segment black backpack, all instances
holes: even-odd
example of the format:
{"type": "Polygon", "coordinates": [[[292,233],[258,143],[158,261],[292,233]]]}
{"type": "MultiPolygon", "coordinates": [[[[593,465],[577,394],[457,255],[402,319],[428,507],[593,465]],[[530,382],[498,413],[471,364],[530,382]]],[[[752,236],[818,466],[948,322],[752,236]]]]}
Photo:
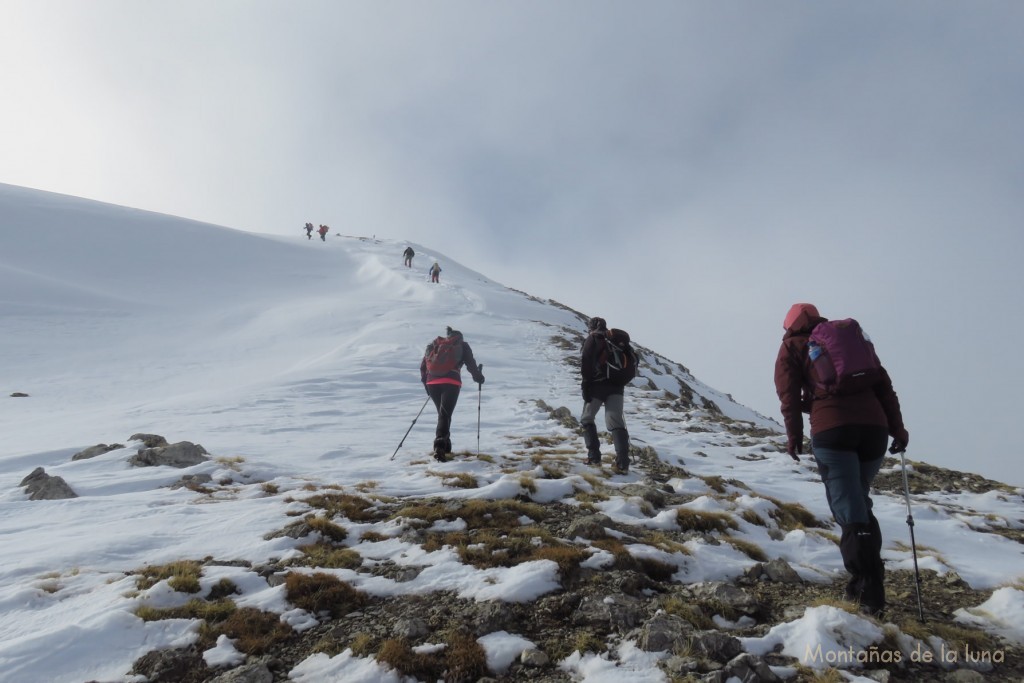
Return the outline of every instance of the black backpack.
{"type": "Polygon", "coordinates": [[[595,335],[600,341],[603,337],[603,343],[598,354],[598,373],[615,385],[624,386],[634,379],[637,375],[638,367],[638,358],[630,343],[630,336],[626,331],[612,327],[606,332],[602,332],[595,335]]]}

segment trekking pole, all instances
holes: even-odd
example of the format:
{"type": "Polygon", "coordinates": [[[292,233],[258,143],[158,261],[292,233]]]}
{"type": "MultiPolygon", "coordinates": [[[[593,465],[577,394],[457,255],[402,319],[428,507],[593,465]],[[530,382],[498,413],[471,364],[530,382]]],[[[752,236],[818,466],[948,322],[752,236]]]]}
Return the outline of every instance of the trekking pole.
{"type": "Polygon", "coordinates": [[[408,435],[425,408],[430,399],[429,395],[426,400],[414,419],[413,419],[412,423],[407,431],[393,454],[389,460],[393,460],[398,451],[404,443],[405,439],[408,435]]]}
{"type": "MultiPolygon", "coordinates": [[[[479,458],[480,452],[480,432],[481,412],[482,390],[482,384],[478,384],[478,419],[477,442],[477,455],[479,458]]],[[[482,363],[478,366],[480,374],[482,374],[483,364],[482,363]]]]}
{"type": "MultiPolygon", "coordinates": [[[[905,449],[897,451],[901,458],[901,465],[905,496],[908,514],[906,519],[909,529],[914,563],[915,583],[916,593],[918,605],[919,619],[921,623],[925,623],[921,593],[921,580],[919,571],[914,530],[914,522],[911,509],[909,486],[905,460],[905,449]]],[[[891,454],[894,450],[890,448],[891,454]]]]}

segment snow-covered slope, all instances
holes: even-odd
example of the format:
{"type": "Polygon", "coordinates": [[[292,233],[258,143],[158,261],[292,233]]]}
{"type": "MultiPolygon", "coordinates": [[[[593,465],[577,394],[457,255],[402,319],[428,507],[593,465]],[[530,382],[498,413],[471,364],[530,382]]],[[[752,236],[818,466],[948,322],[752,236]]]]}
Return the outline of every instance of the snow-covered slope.
{"type": "MultiPolygon", "coordinates": [[[[297,220],[295,238],[268,237],[146,212],[0,185],[0,435],[0,532],[6,553],[0,573],[0,668],[20,681],[120,680],[138,655],[194,638],[195,625],[187,620],[143,622],[132,614],[138,603],[171,599],[137,591],[129,573],[147,565],[208,556],[259,563],[295,552],[295,538],[266,539],[298,505],[285,494],[307,487],[372,485],[377,495],[507,498],[523,493],[521,475],[507,470],[524,438],[552,435],[583,451],[578,435],[551,420],[538,401],[579,411],[578,380],[572,365],[586,318],[563,306],[512,290],[417,243],[413,269],[402,266],[403,242],[330,234],[325,242],[306,239],[297,220]],[[465,457],[441,466],[422,459],[433,438],[432,409],[412,425],[426,399],[417,372],[423,346],[450,325],[463,331],[487,377],[481,390],[467,385],[454,418],[454,449],[476,453],[479,421],[479,450],[497,461],[465,457]],[[126,459],[141,446],[128,438],[139,432],[202,444],[214,459],[186,470],[130,467],[126,459]],[[29,502],[19,483],[37,466],[65,479],[79,498],[29,502]],[[208,474],[225,485],[213,496],[168,487],[184,474],[208,474]],[[475,476],[477,488],[453,489],[427,469],[475,476]],[[71,461],[72,454],[96,443],[126,445],[91,459],[71,461]],[[429,283],[425,270],[436,259],[443,268],[440,285],[429,283]],[[413,429],[395,458],[391,457],[409,426],[413,429]]],[[[767,497],[800,502],[823,520],[829,513],[810,463],[795,466],[770,440],[778,425],[693,378],[683,366],[644,347],[644,330],[630,330],[643,355],[642,375],[628,392],[627,417],[633,442],[698,476],[671,482],[676,490],[695,494],[694,508],[738,513],[772,506],[767,497]],[[716,498],[705,477],[743,480],[757,491],[716,498]]],[[[987,515],[1019,524],[1019,496],[958,498],[960,517],[934,505],[918,513],[918,537],[937,549],[921,565],[941,571],[954,569],[975,587],[996,587],[1020,575],[1021,546],[1001,537],[969,531],[987,515]]],[[[842,572],[838,552],[824,537],[792,531],[780,539],[749,523],[741,531],[773,557],[784,557],[809,581],[831,581],[842,572]]],[[[529,590],[545,590],[548,568],[534,567],[523,576],[486,577],[449,566],[406,589],[427,592],[469,586],[492,599],[529,599],[529,590]]],[[[749,558],[729,546],[694,546],[680,573],[685,582],[736,576],[751,564],[749,558]]],[[[571,460],[566,477],[535,482],[533,500],[560,500],[587,486],[582,456],[571,460]]],[[[232,580],[252,587],[244,599],[253,605],[289,614],[280,591],[236,569],[232,580]]],[[[903,499],[880,495],[876,507],[887,539],[905,536],[903,499]]],[[[672,520],[647,519],[635,503],[608,502],[602,510],[614,519],[651,528],[672,520]]],[[[892,542],[885,553],[892,567],[910,567],[907,547],[892,542]]],[[[639,482],[644,474],[638,467],[612,484],[639,482]]]]}

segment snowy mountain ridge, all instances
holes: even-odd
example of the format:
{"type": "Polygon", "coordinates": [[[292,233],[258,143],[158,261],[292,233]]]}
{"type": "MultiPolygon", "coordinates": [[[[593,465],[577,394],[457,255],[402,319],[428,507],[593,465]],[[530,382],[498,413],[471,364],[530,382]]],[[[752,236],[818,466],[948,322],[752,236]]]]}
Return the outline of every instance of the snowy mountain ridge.
{"type": "MultiPolygon", "coordinates": [[[[712,675],[704,664],[681,664],[682,653],[652,645],[652,623],[678,599],[705,606],[708,620],[781,678],[800,678],[800,665],[821,671],[837,663],[807,659],[807,651],[840,652],[887,642],[907,658],[924,637],[902,621],[889,628],[824,604],[778,622],[763,591],[781,586],[762,566],[784,560],[797,594],[825,591],[844,576],[823,492],[810,460],[795,464],[781,451],[778,424],[693,378],[685,367],[643,347],[643,330],[630,330],[642,353],[641,375],[627,391],[626,414],[637,461],[629,476],[588,469],[572,416],[579,402],[575,367],[586,317],[570,308],[508,289],[420,244],[411,270],[400,263],[405,243],[330,234],[326,241],[262,236],[151,213],[0,185],[0,311],[8,331],[0,343],[6,394],[0,420],[6,446],[0,457],[0,533],[11,550],[0,574],[0,664],[17,681],[174,680],[134,664],[151,650],[191,650],[203,665],[191,668],[187,680],[208,680],[238,666],[264,667],[274,680],[421,680],[388,658],[370,623],[336,637],[326,651],[290,655],[288,666],[270,667],[260,649],[239,650],[240,637],[203,631],[219,619],[183,611],[197,595],[213,606],[215,586],[229,582],[231,609],[250,609],[288,626],[287,646],[400,600],[453,600],[448,617],[431,610],[405,638],[427,653],[456,650],[450,619],[482,621],[471,633],[490,676],[555,680],[669,680],[669,676],[712,675]],[[412,423],[425,399],[417,371],[423,345],[449,325],[464,331],[488,379],[480,389],[465,387],[454,421],[455,460],[441,465],[423,457],[433,436],[430,409],[412,423]],[[553,600],[558,594],[578,636],[590,635],[589,648],[552,646],[512,611],[490,621],[472,610],[553,600]],[[130,466],[141,432],[202,444],[210,459],[185,468],[130,466]],[[299,606],[292,581],[323,574],[360,592],[362,603],[345,614],[299,606]],[[502,545],[476,558],[471,551],[499,533],[487,526],[508,509],[515,508],[533,546],[558,550],[509,560],[520,549],[502,545]],[[28,501],[21,481],[38,466],[68,482],[76,499],[28,501]],[[144,582],[141,571],[183,562],[200,563],[196,591],[178,589],[171,575],[144,582]],[[579,617],[587,604],[629,599],[630,618],[579,617]],[[734,584],[749,594],[731,606],[699,595],[734,584]],[[94,457],[72,461],[73,455],[100,442],[116,446],[94,457]],[[572,523],[596,516],[607,531],[580,532],[572,523]],[[517,658],[523,651],[543,651],[550,662],[525,665],[517,658]],[[444,268],[439,285],[428,282],[425,270],[436,259],[444,268]],[[498,505],[475,524],[472,505],[498,505]],[[415,501],[439,501],[439,509],[409,511],[415,501]],[[320,506],[332,496],[346,496],[346,507],[320,506]],[[323,560],[327,551],[346,551],[346,562],[323,560]]],[[[985,651],[1004,655],[981,670],[1019,672],[1021,569],[1022,491],[989,483],[975,491],[956,489],[915,491],[919,559],[932,587],[961,580],[964,604],[929,604],[932,612],[989,634],[985,651]]],[[[900,489],[875,496],[888,568],[904,587],[912,564],[900,489]]],[[[421,663],[423,671],[459,680],[454,663],[421,663]]],[[[904,618],[915,611],[908,603],[892,609],[904,618]]]]}

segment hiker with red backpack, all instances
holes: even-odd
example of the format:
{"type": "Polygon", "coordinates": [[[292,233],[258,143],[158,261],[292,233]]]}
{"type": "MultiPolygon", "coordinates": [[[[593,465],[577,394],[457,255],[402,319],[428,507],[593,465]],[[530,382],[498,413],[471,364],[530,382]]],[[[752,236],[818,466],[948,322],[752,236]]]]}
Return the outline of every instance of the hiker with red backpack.
{"type": "Polygon", "coordinates": [[[788,439],[787,452],[795,461],[803,451],[803,413],[809,413],[812,451],[833,517],[842,529],[840,548],[845,568],[852,574],[845,591],[846,599],[858,602],[863,613],[880,616],[885,608],[884,569],[881,557],[882,539],[878,522],[873,513],[869,491],[873,480],[881,468],[889,436],[893,438],[891,453],[905,451],[909,438],[891,379],[876,355],[873,344],[854,319],[827,321],[812,304],[793,304],[784,320],[785,332],[775,365],[775,382],[788,439]]]}
{"type": "Polygon", "coordinates": [[[604,318],[596,317],[588,320],[588,334],[582,347],[581,358],[581,388],[584,405],[580,421],[588,454],[587,464],[601,466],[600,444],[596,424],[597,413],[603,406],[606,427],[611,434],[615,452],[613,471],[622,474],[627,473],[629,468],[629,437],[624,418],[624,387],[636,376],[637,358],[629,344],[629,335],[623,330],[609,329],[604,318]]]}
{"type": "Polygon", "coordinates": [[[327,225],[321,224],[317,232],[320,236],[322,241],[326,241],[326,235],[329,230],[329,228],[327,225]]]}
{"type": "Polygon", "coordinates": [[[427,393],[436,406],[438,418],[433,445],[433,456],[437,461],[446,462],[452,450],[450,435],[451,419],[458,400],[462,384],[460,370],[464,364],[478,385],[484,384],[484,377],[474,358],[472,350],[460,331],[447,327],[445,336],[435,338],[426,348],[420,367],[421,381],[424,385],[427,393]]]}

